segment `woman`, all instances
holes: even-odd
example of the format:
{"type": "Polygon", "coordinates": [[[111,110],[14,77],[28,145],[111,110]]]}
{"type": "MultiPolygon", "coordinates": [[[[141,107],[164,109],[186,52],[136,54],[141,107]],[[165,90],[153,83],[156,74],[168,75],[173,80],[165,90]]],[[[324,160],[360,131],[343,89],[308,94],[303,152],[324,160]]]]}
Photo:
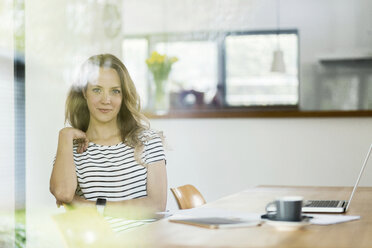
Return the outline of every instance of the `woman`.
{"type": "Polygon", "coordinates": [[[90,206],[95,208],[97,204],[104,209],[105,215],[134,219],[145,218],[151,213],[165,210],[167,197],[167,183],[164,150],[162,144],[162,135],[149,129],[146,119],[140,112],[139,96],[124,64],[115,56],[108,54],[91,56],[81,67],[78,81],[71,88],[66,103],[66,120],[73,126],[60,129],[57,153],[50,181],[50,190],[56,199],[57,205],[66,204],[74,206],[90,206]]]}

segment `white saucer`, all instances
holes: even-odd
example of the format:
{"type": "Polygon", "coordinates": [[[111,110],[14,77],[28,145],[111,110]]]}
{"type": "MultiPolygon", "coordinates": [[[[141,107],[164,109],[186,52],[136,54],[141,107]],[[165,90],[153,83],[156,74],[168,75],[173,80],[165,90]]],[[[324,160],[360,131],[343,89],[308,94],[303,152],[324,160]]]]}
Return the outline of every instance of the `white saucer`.
{"type": "Polygon", "coordinates": [[[300,222],[283,221],[267,220],[266,221],[267,224],[274,227],[279,230],[282,231],[291,231],[300,229],[306,226],[311,224],[309,220],[310,219],[307,219],[300,222]]]}

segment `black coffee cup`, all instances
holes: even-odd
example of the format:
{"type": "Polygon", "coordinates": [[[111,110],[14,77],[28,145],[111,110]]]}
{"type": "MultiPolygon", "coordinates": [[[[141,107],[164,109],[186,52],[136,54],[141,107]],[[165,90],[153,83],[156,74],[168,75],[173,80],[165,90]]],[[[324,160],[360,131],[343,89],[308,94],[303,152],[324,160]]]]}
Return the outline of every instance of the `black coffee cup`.
{"type": "Polygon", "coordinates": [[[301,221],[302,219],[302,213],[303,197],[299,196],[284,196],[286,197],[281,197],[274,201],[269,203],[266,207],[267,217],[267,218],[271,220],[284,221],[301,221]]]}

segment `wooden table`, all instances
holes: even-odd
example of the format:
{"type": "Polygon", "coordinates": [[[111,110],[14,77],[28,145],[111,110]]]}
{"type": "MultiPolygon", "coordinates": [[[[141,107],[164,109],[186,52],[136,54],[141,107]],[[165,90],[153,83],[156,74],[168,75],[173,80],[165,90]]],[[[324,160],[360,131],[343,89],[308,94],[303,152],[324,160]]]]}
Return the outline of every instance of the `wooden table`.
{"type": "MultiPolygon", "coordinates": [[[[372,247],[372,187],[359,187],[355,195],[352,203],[346,215],[361,215],[360,220],[325,226],[311,225],[297,231],[279,231],[273,227],[266,224],[261,226],[232,229],[208,229],[176,223],[170,223],[166,218],[122,235],[120,239],[125,243],[129,241],[136,243],[138,247],[339,247],[372,247]]],[[[308,199],[349,199],[352,187],[304,187],[282,186],[258,186],[204,205],[205,208],[218,208],[255,213],[264,213],[265,205],[279,196],[292,195],[300,195],[308,199]]]]}

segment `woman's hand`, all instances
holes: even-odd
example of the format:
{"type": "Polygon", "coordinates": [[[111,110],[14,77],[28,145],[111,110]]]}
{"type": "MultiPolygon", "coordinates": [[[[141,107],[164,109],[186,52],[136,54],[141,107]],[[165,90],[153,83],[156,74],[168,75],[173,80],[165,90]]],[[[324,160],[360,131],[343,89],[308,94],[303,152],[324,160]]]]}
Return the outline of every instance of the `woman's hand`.
{"type": "Polygon", "coordinates": [[[78,153],[82,153],[87,150],[87,149],[89,142],[88,137],[87,139],[86,133],[78,129],[70,127],[67,127],[60,130],[60,139],[65,139],[72,140],[73,144],[77,144],[78,145],[77,150],[78,153]]]}
{"type": "Polygon", "coordinates": [[[63,204],[66,210],[71,210],[76,209],[82,207],[89,207],[96,208],[95,203],[94,201],[90,201],[86,200],[83,198],[75,194],[73,199],[72,202],[71,202],[67,204],[63,204]]]}

